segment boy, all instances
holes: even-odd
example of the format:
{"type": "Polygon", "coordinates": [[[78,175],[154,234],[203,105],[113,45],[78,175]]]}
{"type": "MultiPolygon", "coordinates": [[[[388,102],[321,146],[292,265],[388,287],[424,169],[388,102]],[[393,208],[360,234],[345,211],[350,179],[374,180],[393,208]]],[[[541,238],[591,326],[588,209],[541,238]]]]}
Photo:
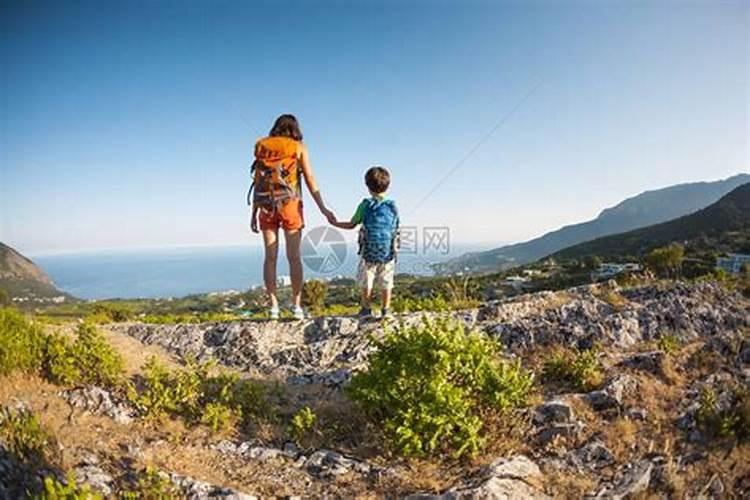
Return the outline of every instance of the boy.
{"type": "Polygon", "coordinates": [[[390,317],[390,304],[395,272],[396,242],[399,223],[398,212],[394,202],[385,197],[390,184],[390,174],[384,167],[374,166],[365,173],[365,182],[372,197],[363,200],[357,208],[350,222],[331,222],[334,226],[343,229],[353,229],[360,225],[359,248],[360,259],[357,281],[362,290],[359,318],[367,318],[372,316],[372,293],[375,282],[380,286],[382,295],[382,318],[390,317]]]}

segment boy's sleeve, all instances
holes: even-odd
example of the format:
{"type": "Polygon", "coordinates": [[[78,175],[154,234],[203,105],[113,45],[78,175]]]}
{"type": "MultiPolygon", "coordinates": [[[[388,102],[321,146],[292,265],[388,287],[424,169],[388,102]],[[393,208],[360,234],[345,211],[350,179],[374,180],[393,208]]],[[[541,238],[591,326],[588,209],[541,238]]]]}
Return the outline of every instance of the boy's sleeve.
{"type": "Polygon", "coordinates": [[[363,221],[365,206],[366,200],[363,200],[358,206],[355,212],[350,221],[350,223],[357,225],[361,224],[363,221]]]}

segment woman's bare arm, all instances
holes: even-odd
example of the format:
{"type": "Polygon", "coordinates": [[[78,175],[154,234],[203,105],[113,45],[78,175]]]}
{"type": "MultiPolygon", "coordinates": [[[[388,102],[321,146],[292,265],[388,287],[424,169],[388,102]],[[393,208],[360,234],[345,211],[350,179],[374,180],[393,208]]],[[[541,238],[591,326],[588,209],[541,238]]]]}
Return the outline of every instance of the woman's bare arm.
{"type": "Polygon", "coordinates": [[[334,215],[325,205],[310,164],[308,151],[306,146],[302,144],[300,152],[300,165],[306,184],[311,195],[322,214],[330,221],[335,219],[334,215]]]}

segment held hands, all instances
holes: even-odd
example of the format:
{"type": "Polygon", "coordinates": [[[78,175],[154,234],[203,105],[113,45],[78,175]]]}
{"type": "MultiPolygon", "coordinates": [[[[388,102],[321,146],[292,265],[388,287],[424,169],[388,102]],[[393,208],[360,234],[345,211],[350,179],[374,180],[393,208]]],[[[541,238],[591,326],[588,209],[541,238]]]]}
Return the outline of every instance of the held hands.
{"type": "Polygon", "coordinates": [[[336,225],[338,221],[334,213],[330,210],[326,209],[323,213],[329,223],[333,225],[336,225]]]}

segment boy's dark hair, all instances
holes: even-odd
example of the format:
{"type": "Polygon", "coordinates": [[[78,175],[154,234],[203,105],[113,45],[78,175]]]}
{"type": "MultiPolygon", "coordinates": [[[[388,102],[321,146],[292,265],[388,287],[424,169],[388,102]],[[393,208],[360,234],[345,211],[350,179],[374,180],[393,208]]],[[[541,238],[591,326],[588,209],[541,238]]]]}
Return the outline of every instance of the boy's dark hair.
{"type": "Polygon", "coordinates": [[[302,141],[303,137],[297,118],[291,114],[283,114],[277,118],[268,136],[279,136],[288,137],[298,141],[302,141]]]}
{"type": "Polygon", "coordinates": [[[385,168],[378,166],[369,168],[365,175],[365,182],[368,188],[372,193],[379,194],[387,191],[390,184],[390,174],[385,168]]]}

